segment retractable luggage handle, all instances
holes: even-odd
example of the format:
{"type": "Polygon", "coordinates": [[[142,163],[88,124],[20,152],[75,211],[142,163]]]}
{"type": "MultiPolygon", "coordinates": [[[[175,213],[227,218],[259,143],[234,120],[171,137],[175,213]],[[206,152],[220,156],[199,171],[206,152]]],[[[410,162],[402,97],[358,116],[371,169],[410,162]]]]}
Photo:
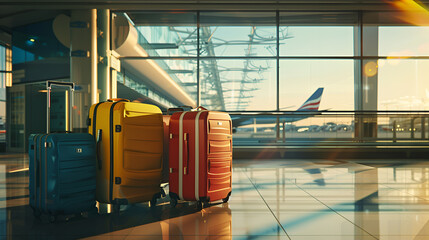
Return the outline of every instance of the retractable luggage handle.
{"type": "Polygon", "coordinates": [[[192,110],[191,109],[193,108],[190,106],[181,106],[173,108],[168,108],[167,111],[167,115],[170,115],[175,112],[180,112],[187,111],[186,109],[192,110]]]}
{"type": "Polygon", "coordinates": [[[69,118],[68,125],[66,129],[66,132],[70,132],[72,125],[72,107],[74,103],[74,96],[75,84],[70,82],[46,81],[47,97],[47,131],[46,131],[49,135],[50,131],[50,119],[51,99],[51,93],[52,85],[63,86],[68,86],[70,90],[70,99],[68,108],[69,110],[69,118]]]}

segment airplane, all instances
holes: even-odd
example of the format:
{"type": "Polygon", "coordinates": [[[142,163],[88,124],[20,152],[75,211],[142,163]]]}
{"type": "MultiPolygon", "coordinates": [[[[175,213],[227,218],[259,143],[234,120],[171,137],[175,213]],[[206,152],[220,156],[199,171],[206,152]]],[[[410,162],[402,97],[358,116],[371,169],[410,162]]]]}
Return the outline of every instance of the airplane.
{"type": "MultiPolygon", "coordinates": [[[[299,113],[312,112],[317,112],[313,115],[317,115],[319,111],[319,108],[324,88],[319,88],[293,113],[297,113],[296,116],[283,116],[279,115],[279,121],[282,122],[290,123],[305,119],[310,117],[314,114],[304,114],[300,115],[299,113]]],[[[238,127],[246,125],[254,124],[254,120],[255,116],[258,116],[256,120],[257,124],[266,124],[275,123],[278,117],[271,115],[256,115],[254,116],[237,116],[231,118],[233,127],[233,132],[235,133],[238,127]]]]}

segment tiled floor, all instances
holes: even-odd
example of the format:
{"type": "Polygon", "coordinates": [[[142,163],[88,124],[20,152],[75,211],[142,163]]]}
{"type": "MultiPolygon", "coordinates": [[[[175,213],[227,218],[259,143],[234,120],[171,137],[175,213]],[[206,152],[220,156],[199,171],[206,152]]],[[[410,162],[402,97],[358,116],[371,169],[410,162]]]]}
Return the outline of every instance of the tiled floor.
{"type": "Polygon", "coordinates": [[[150,210],[147,204],[139,204],[131,206],[117,214],[90,214],[88,218],[76,217],[70,220],[51,223],[45,218],[35,219],[28,205],[28,181],[27,160],[24,155],[10,155],[0,155],[0,239],[13,239],[161,239],[291,239],[295,240],[314,239],[344,240],[388,239],[409,239],[418,240],[429,239],[429,162],[423,162],[378,160],[376,164],[360,164],[350,161],[304,160],[250,161],[235,161],[233,177],[233,194],[228,203],[215,205],[198,212],[192,203],[181,203],[173,210],[168,203],[168,199],[159,202],[155,210],[150,210]]]}

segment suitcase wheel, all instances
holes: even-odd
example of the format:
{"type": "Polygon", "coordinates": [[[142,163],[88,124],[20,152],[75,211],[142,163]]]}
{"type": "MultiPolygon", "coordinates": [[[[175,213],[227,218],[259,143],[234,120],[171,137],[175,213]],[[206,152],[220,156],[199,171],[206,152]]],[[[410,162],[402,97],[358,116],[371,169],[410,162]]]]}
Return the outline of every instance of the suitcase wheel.
{"type": "Polygon", "coordinates": [[[197,210],[199,210],[199,211],[203,209],[204,208],[209,207],[210,205],[208,201],[197,201],[197,210]]]}
{"type": "Polygon", "coordinates": [[[229,201],[229,198],[231,194],[231,192],[229,192],[226,198],[222,199],[223,203],[225,203],[229,201]]]}
{"type": "Polygon", "coordinates": [[[161,197],[166,197],[166,194],[164,188],[161,188],[161,197]]]}
{"type": "Polygon", "coordinates": [[[202,210],[204,207],[204,202],[200,201],[197,201],[196,205],[197,204],[196,206],[198,211],[202,210]]]}
{"type": "Polygon", "coordinates": [[[154,194],[151,201],[150,202],[150,207],[152,208],[156,207],[157,200],[159,197],[160,199],[162,195],[161,193],[158,193],[154,194]]]}
{"type": "Polygon", "coordinates": [[[120,206],[122,205],[118,204],[112,204],[113,210],[113,212],[118,213],[120,212],[120,206]]]}
{"type": "Polygon", "coordinates": [[[178,200],[176,196],[171,194],[170,195],[170,206],[174,208],[174,206],[175,208],[178,202],[178,200]]]}
{"type": "Polygon", "coordinates": [[[178,202],[179,201],[175,198],[172,198],[170,201],[170,206],[174,208],[175,208],[178,202]]]}

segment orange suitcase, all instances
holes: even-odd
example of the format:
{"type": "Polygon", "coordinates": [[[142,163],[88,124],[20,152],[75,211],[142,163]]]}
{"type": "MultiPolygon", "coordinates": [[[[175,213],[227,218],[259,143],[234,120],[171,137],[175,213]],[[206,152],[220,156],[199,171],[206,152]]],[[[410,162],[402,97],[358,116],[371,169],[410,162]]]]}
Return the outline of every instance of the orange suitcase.
{"type": "Polygon", "coordinates": [[[198,206],[202,208],[212,201],[222,200],[227,202],[231,193],[232,161],[232,123],[229,114],[223,112],[209,111],[199,106],[198,111],[192,111],[176,112],[171,116],[169,129],[170,137],[169,145],[170,187],[170,192],[171,204],[173,207],[177,204],[177,200],[198,201],[198,206]]]}

